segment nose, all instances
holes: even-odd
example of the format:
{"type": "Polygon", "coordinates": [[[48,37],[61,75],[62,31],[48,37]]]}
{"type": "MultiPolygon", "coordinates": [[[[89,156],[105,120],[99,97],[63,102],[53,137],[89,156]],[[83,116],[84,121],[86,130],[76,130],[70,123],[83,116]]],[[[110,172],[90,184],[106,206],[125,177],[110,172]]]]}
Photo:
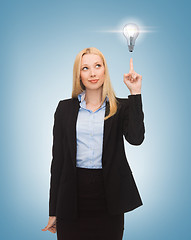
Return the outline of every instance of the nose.
{"type": "Polygon", "coordinates": [[[95,74],[93,69],[92,68],[90,73],[91,77],[95,77],[95,74]]]}

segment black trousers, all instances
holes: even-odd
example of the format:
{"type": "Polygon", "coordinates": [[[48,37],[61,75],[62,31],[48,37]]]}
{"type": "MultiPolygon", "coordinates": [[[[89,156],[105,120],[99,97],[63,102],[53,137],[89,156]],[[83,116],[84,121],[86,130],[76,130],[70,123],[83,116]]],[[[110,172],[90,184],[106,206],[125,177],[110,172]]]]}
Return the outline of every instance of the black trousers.
{"type": "Polygon", "coordinates": [[[117,215],[109,215],[107,211],[106,204],[104,187],[102,169],[77,168],[78,186],[78,208],[79,218],[76,220],[65,220],[61,218],[57,217],[56,228],[57,226],[57,239],[60,240],[122,240],[124,229],[124,213],[117,215]]]}

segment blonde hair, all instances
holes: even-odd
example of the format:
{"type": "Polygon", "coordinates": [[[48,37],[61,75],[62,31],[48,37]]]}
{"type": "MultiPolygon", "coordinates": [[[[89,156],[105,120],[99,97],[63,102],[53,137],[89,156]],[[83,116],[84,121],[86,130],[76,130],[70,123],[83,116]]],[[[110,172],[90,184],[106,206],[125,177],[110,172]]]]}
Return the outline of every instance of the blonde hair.
{"type": "MultiPolygon", "coordinates": [[[[85,87],[82,82],[80,78],[80,74],[81,60],[83,55],[88,54],[95,54],[100,56],[103,62],[105,69],[105,76],[103,86],[102,96],[102,100],[101,105],[102,105],[107,95],[109,99],[109,105],[110,109],[109,114],[103,119],[105,120],[109,118],[114,115],[117,111],[117,105],[118,101],[117,101],[115,93],[112,87],[112,85],[110,79],[108,68],[105,57],[104,56],[98,49],[94,47],[89,47],[91,48],[86,48],[79,52],[76,57],[73,68],[73,81],[72,98],[77,98],[79,94],[85,90],[85,87]]],[[[97,110],[99,107],[96,109],[97,110]]]]}

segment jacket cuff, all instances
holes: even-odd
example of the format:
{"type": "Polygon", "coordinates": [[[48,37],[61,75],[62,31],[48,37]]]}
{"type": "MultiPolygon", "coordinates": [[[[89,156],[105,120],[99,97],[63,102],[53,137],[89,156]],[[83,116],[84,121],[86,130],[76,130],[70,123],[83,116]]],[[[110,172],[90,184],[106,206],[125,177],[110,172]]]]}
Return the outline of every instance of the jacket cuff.
{"type": "Polygon", "coordinates": [[[129,101],[138,104],[136,103],[141,103],[142,106],[142,95],[140,94],[136,94],[134,95],[128,95],[128,97],[129,101]]]}

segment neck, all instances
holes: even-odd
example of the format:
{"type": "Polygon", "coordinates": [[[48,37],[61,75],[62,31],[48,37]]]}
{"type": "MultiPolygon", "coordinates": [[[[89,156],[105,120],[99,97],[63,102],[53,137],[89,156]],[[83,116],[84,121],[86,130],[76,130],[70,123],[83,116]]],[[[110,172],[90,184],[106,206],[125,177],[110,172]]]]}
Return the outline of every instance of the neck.
{"type": "Polygon", "coordinates": [[[87,105],[88,104],[97,105],[101,103],[102,97],[102,88],[98,88],[100,89],[91,90],[93,89],[86,89],[85,100],[87,105]]]}

